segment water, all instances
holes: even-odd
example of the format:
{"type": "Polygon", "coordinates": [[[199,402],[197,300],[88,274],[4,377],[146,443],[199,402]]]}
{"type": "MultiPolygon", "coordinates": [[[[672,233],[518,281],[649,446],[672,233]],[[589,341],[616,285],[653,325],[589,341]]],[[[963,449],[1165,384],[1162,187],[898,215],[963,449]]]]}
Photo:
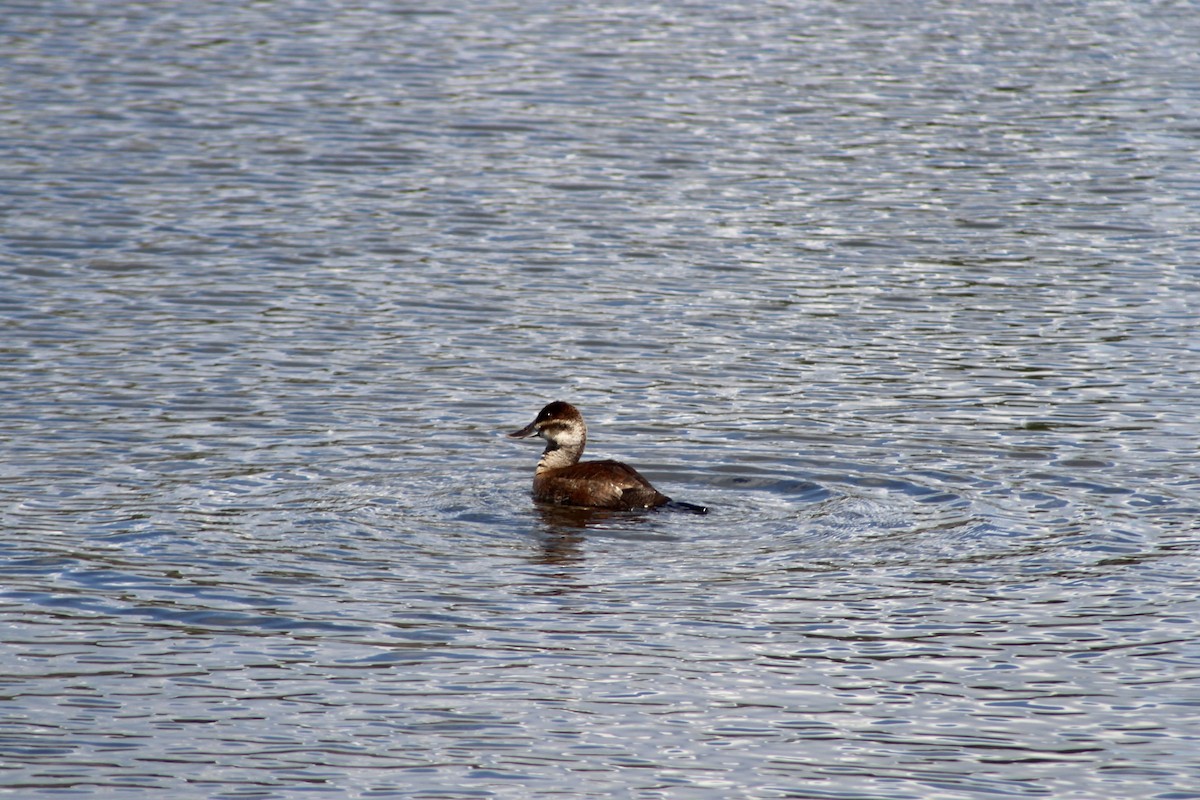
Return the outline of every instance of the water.
{"type": "Polygon", "coordinates": [[[575,6],[567,3],[313,6],[297,2],[117,4],[9,3],[0,17],[0,322],[0,573],[0,793],[22,797],[208,797],[1130,798],[1200,798],[1197,445],[1200,20],[1190,3],[816,3],[575,6]],[[591,424],[590,454],[631,461],[672,497],[711,506],[709,516],[538,510],[527,497],[537,447],[503,437],[558,397],[578,404],[591,424]]]}

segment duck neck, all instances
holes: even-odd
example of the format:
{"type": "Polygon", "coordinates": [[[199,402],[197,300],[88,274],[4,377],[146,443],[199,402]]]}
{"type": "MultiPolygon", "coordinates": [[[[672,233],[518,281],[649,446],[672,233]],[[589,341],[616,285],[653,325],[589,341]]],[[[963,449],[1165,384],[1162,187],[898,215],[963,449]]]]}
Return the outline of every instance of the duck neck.
{"type": "Polygon", "coordinates": [[[536,472],[540,473],[550,470],[558,469],[578,463],[582,455],[586,439],[582,439],[577,442],[565,443],[549,442],[539,461],[536,472]]]}

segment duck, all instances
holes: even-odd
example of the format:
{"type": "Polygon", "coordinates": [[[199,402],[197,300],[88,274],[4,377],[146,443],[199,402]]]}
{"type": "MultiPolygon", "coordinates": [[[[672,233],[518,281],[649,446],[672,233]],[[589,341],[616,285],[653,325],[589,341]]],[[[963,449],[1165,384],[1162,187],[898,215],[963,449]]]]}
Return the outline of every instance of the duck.
{"type": "Polygon", "coordinates": [[[574,405],[560,400],[545,405],[529,425],[507,435],[512,438],[522,439],[537,436],[548,442],[535,470],[532,491],[534,500],[541,503],[601,509],[626,510],[676,508],[702,514],[708,511],[707,507],[674,501],[658,490],[633,467],[616,460],[581,461],[587,439],[587,429],[582,415],[574,405]]]}

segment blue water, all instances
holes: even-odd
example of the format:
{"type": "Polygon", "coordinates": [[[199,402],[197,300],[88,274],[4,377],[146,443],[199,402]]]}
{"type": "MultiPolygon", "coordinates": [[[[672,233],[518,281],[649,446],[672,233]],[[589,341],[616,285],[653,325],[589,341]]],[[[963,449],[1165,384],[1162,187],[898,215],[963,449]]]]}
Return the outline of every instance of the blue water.
{"type": "Polygon", "coordinates": [[[1190,3],[822,3],[577,6],[566,3],[318,6],[267,3],[8,3],[0,19],[0,652],[0,794],[17,797],[334,798],[1111,798],[1200,798],[1198,377],[1200,364],[1200,17],[1190,3]],[[538,447],[505,438],[553,398],[573,401],[589,420],[589,455],[629,461],[669,496],[711,507],[710,515],[589,513],[539,508],[528,497],[538,447]]]}

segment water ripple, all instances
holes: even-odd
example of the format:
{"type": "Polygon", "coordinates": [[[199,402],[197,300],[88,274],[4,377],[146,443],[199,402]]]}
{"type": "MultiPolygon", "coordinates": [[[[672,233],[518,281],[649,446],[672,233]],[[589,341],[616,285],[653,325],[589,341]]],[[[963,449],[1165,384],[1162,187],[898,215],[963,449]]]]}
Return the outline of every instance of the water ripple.
{"type": "Polygon", "coordinates": [[[1079,6],[890,4],[885,25],[871,4],[624,6],[471,3],[451,10],[369,2],[334,9],[289,2],[122,7],[120,15],[58,2],[6,6],[1,69],[0,434],[1,615],[0,748],[6,787],[25,796],[484,797],[614,796],[876,798],[1182,797],[1195,785],[1197,564],[1196,253],[1197,16],[1185,5],[1108,2],[1079,6]],[[708,515],[539,509],[527,495],[537,453],[502,436],[555,398],[574,400],[589,417],[589,454],[630,461],[673,497],[711,507],[708,515]]]}

